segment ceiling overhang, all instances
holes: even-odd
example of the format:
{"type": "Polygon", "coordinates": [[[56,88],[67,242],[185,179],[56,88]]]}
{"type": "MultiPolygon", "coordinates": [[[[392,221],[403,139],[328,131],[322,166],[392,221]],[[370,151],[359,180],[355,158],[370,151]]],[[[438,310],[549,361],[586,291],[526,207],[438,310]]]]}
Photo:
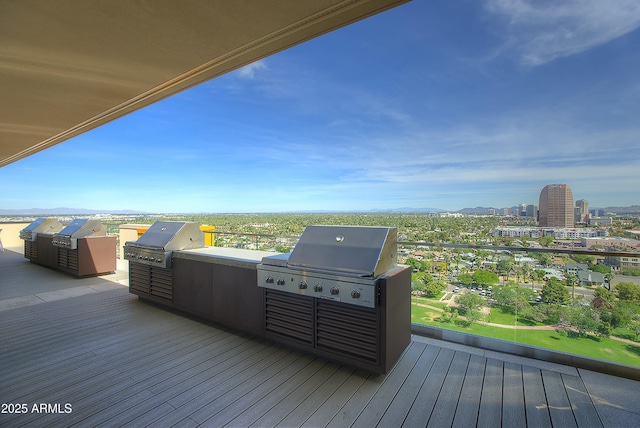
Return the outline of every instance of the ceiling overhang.
{"type": "Polygon", "coordinates": [[[21,0],[0,2],[0,167],[33,154],[183,90],[325,33],[398,5],[407,0],[132,0],[21,0]]]}

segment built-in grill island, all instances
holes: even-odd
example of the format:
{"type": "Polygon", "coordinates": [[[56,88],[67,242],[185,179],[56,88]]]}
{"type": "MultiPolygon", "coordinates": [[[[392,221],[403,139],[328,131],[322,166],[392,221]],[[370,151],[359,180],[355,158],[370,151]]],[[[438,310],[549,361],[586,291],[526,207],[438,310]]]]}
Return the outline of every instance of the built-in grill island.
{"type": "Polygon", "coordinates": [[[397,265],[397,232],[395,228],[316,226],[307,227],[291,254],[205,246],[195,237],[197,225],[190,226],[189,241],[180,238],[185,223],[157,222],[137,240],[125,244],[125,258],[129,260],[130,292],[141,298],[189,313],[210,321],[324,358],[378,374],[388,372],[410,342],[410,268],[397,265]],[[182,244],[174,248],[166,234],[182,244]]]}
{"type": "Polygon", "coordinates": [[[376,373],[386,373],[397,360],[410,341],[410,293],[411,271],[407,266],[397,266],[397,229],[376,227],[323,226],[308,226],[291,253],[264,257],[257,267],[258,285],[265,288],[265,336],[275,341],[376,373]]]}
{"type": "Polygon", "coordinates": [[[37,219],[19,232],[19,238],[24,240],[24,256],[32,261],[37,262],[40,254],[45,254],[52,251],[45,250],[41,253],[38,249],[38,235],[52,235],[60,230],[65,226],[56,219],[42,217],[37,219]]]}
{"type": "Polygon", "coordinates": [[[52,240],[52,245],[57,248],[57,269],[79,276],[99,275],[114,272],[116,268],[116,236],[106,236],[106,228],[99,220],[87,219],[74,219],[63,229],[53,235],[52,240]]]}
{"type": "Polygon", "coordinates": [[[83,219],[75,219],[65,226],[56,220],[40,218],[20,232],[20,237],[25,240],[25,256],[32,262],[81,277],[99,275],[114,272],[116,268],[116,236],[107,236],[105,227],[99,220],[83,219]]]}
{"type": "Polygon", "coordinates": [[[199,224],[194,222],[182,222],[160,221],[151,225],[148,230],[135,241],[127,241],[124,246],[124,258],[129,261],[129,282],[130,292],[147,299],[168,305],[173,306],[173,287],[172,254],[175,250],[191,249],[204,247],[204,234],[200,229],[199,224]]]}

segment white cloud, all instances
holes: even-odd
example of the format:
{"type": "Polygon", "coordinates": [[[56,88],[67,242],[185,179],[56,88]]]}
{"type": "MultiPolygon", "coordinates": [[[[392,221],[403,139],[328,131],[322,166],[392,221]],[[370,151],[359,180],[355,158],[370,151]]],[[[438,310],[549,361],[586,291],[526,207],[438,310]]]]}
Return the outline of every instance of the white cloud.
{"type": "Polygon", "coordinates": [[[511,0],[487,0],[486,10],[508,21],[508,46],[518,51],[521,63],[530,66],[537,66],[564,57],[583,52],[613,40],[635,30],[640,27],[640,3],[636,0],[575,0],[553,1],[511,0]]]}
{"type": "Polygon", "coordinates": [[[238,70],[238,75],[243,78],[253,79],[256,73],[263,70],[266,70],[267,68],[266,62],[264,60],[260,60],[243,67],[238,70]]]}

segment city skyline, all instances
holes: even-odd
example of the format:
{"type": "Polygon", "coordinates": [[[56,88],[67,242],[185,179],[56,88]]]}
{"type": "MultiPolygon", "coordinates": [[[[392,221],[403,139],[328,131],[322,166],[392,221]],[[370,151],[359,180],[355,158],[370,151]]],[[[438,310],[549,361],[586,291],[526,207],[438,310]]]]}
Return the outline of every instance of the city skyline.
{"type": "Polygon", "coordinates": [[[640,205],[636,191],[640,186],[640,77],[636,71],[640,65],[640,5],[631,1],[610,2],[584,1],[545,2],[490,0],[457,4],[415,1],[325,35],[178,94],[15,163],[0,168],[0,210],[63,207],[154,212],[252,212],[353,211],[434,208],[451,211],[478,206],[511,207],[523,202],[536,203],[541,188],[550,183],[569,183],[577,198],[589,200],[591,207],[640,205]]]}

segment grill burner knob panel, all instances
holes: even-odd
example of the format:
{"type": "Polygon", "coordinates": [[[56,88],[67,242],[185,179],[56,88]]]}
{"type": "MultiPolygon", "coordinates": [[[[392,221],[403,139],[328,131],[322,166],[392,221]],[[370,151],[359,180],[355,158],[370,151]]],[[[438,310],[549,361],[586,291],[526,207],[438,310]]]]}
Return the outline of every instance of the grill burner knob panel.
{"type": "Polygon", "coordinates": [[[324,299],[372,308],[376,307],[376,283],[368,279],[355,278],[352,282],[352,277],[342,277],[331,274],[320,273],[300,272],[285,267],[273,266],[259,267],[257,273],[257,286],[295,294],[304,295],[315,298],[324,299]]]}

